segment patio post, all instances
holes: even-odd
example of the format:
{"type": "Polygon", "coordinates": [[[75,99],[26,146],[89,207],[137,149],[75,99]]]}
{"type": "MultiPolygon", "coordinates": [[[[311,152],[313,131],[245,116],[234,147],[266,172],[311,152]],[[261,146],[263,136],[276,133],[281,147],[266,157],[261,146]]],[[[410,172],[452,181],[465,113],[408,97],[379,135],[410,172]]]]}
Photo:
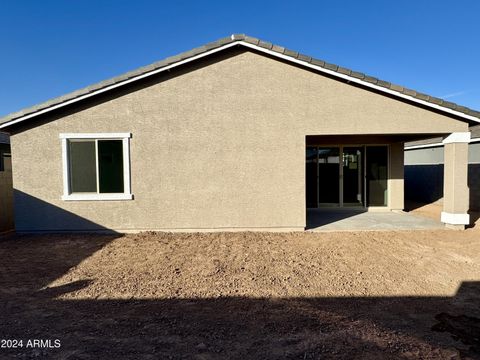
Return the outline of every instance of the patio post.
{"type": "Polygon", "coordinates": [[[465,225],[469,224],[469,216],[468,212],[469,208],[468,171],[468,146],[470,139],[470,132],[458,132],[449,135],[443,139],[444,149],[444,189],[443,210],[441,214],[441,220],[448,228],[457,229],[465,229],[465,225]]]}

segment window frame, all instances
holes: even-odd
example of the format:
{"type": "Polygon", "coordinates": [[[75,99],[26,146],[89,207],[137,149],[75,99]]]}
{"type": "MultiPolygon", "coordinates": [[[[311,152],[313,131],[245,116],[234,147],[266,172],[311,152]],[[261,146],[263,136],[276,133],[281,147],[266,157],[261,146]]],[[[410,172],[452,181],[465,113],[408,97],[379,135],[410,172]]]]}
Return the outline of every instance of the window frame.
{"type": "Polygon", "coordinates": [[[58,136],[61,140],[62,150],[63,184],[63,194],[61,199],[65,201],[97,201],[120,200],[133,200],[133,195],[131,191],[130,150],[130,143],[131,133],[62,133],[58,136]],[[95,141],[96,166],[97,170],[96,175],[97,189],[97,193],[72,193],[70,187],[70,165],[68,143],[71,140],[91,140],[95,141]],[[124,193],[99,193],[98,182],[99,182],[98,163],[98,140],[121,140],[123,151],[123,171],[124,193]]]}

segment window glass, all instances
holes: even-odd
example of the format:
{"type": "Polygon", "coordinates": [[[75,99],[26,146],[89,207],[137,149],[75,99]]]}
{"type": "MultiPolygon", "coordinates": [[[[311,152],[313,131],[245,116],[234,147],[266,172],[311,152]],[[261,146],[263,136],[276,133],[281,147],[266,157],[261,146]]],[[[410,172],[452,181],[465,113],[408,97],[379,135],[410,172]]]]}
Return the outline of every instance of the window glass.
{"type": "Polygon", "coordinates": [[[343,173],[343,206],[363,206],[364,181],[363,172],[363,147],[343,147],[343,167],[342,169],[343,173]]]}
{"type": "Polygon", "coordinates": [[[72,193],[85,192],[97,192],[96,175],[96,168],[95,141],[69,141],[70,175],[70,188],[72,193]]]}
{"type": "Polygon", "coordinates": [[[124,193],[123,154],[123,145],[122,140],[99,140],[98,145],[99,180],[99,193],[124,193]]]}
{"type": "Polygon", "coordinates": [[[368,201],[368,206],[387,206],[388,202],[388,147],[384,146],[370,146],[365,150],[367,151],[366,158],[367,197],[368,201]]]}
{"type": "Polygon", "coordinates": [[[307,208],[314,208],[318,207],[317,191],[318,187],[317,180],[317,147],[307,147],[306,152],[306,198],[307,208]]]}
{"type": "Polygon", "coordinates": [[[318,195],[319,203],[334,205],[338,205],[340,201],[340,190],[339,186],[340,172],[340,147],[318,147],[318,191],[319,191],[318,195]]]}

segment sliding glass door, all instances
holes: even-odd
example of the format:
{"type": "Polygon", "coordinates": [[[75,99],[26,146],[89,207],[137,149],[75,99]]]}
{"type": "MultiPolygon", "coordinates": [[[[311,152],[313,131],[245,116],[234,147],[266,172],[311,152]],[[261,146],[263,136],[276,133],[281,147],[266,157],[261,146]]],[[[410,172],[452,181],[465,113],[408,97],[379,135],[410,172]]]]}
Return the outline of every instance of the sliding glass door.
{"type": "Polygon", "coordinates": [[[306,148],[306,202],[308,208],[327,207],[375,207],[388,205],[388,145],[340,146],[311,146],[306,148]]]}
{"type": "Polygon", "coordinates": [[[317,163],[318,149],[317,147],[307,147],[306,154],[306,200],[307,208],[314,208],[318,207],[318,184],[317,180],[318,176],[318,167],[317,163]]]}
{"type": "Polygon", "coordinates": [[[340,186],[339,182],[340,178],[340,147],[318,147],[318,200],[319,206],[340,206],[340,195],[339,190],[340,186]]]}
{"type": "Polygon", "coordinates": [[[343,147],[342,156],[342,180],[343,185],[342,202],[344,207],[359,206],[364,206],[363,166],[363,160],[364,146],[359,147],[343,147]]]}
{"type": "Polygon", "coordinates": [[[366,182],[367,206],[387,206],[388,202],[388,146],[366,146],[366,182]]]}
{"type": "Polygon", "coordinates": [[[340,202],[339,187],[339,177],[340,171],[339,167],[340,161],[340,147],[307,147],[306,156],[306,199],[307,207],[314,208],[321,206],[339,206],[340,202]]]}

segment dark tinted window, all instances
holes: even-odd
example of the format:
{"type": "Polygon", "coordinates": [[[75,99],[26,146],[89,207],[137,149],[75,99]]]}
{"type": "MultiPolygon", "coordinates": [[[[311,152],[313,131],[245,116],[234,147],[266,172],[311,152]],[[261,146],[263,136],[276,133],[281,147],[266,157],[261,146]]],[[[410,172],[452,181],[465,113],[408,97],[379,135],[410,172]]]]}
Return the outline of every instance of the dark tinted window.
{"type": "Polygon", "coordinates": [[[99,182],[99,193],[124,193],[123,152],[123,145],[121,140],[98,140],[99,182]]]}
{"type": "Polygon", "coordinates": [[[69,141],[70,177],[70,188],[72,193],[81,192],[97,192],[96,178],[95,141],[69,141]]]}

